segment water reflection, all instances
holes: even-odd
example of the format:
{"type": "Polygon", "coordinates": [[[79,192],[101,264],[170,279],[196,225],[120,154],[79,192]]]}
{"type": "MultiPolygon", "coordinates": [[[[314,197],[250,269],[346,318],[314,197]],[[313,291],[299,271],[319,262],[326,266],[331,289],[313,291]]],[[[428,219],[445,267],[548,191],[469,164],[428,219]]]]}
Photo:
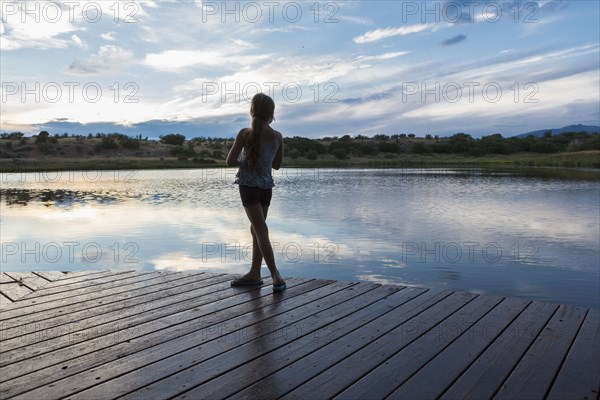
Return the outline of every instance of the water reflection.
{"type": "MultiPolygon", "coordinates": [[[[489,173],[476,169],[386,169],[322,170],[282,169],[275,176],[277,185],[269,214],[270,228],[277,261],[284,275],[444,287],[523,296],[578,304],[599,305],[600,196],[597,182],[531,178],[504,172],[489,173]]],[[[68,270],[118,268],[186,270],[204,269],[232,273],[244,273],[250,264],[251,242],[248,224],[240,203],[232,169],[151,171],[67,173],[43,180],[40,174],[15,174],[3,177],[0,191],[3,270],[68,270]]]]}

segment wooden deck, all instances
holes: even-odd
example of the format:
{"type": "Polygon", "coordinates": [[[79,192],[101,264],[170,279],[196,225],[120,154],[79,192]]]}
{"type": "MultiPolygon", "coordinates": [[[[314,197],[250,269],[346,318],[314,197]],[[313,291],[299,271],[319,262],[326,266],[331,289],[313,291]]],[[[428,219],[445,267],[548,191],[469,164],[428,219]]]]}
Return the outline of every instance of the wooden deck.
{"type": "Polygon", "coordinates": [[[48,283],[32,278],[24,297],[3,303],[0,318],[0,399],[187,399],[216,398],[355,399],[403,398],[412,399],[488,399],[598,399],[600,386],[600,314],[598,309],[457,291],[350,282],[288,278],[288,290],[274,294],[267,278],[262,288],[230,288],[231,275],[199,272],[100,271],[47,276],[48,283]]]}

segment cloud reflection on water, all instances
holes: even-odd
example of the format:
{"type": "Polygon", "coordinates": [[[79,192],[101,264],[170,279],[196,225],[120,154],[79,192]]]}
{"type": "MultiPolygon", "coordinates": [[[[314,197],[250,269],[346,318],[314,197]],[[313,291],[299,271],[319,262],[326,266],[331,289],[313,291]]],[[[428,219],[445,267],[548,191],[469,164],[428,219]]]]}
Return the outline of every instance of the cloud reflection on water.
{"type": "MultiPolygon", "coordinates": [[[[284,275],[349,280],[363,279],[375,282],[450,287],[583,302],[597,299],[599,231],[598,188],[596,182],[552,180],[440,170],[305,170],[291,169],[276,173],[276,187],[268,218],[276,259],[284,275]],[[572,290],[557,289],[564,281],[572,282],[572,290]]],[[[139,171],[126,180],[109,173],[93,179],[57,179],[45,182],[27,174],[2,178],[1,205],[3,268],[14,270],[65,270],[121,268],[185,270],[196,269],[237,273],[246,271],[250,263],[251,241],[248,222],[241,206],[231,169],[214,170],[139,171]],[[5,248],[9,242],[35,252],[37,243],[41,257],[5,248]],[[55,251],[56,245],[66,254],[59,258],[44,253],[44,248],[55,251]],[[100,249],[101,257],[94,257],[94,250],[100,249]],[[82,252],[86,245],[91,245],[89,253],[82,252]]]]}

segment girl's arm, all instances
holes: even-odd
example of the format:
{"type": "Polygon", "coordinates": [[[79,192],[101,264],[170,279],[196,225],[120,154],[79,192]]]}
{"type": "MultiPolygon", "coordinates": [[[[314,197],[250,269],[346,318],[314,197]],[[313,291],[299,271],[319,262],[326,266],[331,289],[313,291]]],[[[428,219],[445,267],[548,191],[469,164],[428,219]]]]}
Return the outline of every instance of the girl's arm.
{"type": "Polygon", "coordinates": [[[273,161],[272,166],[275,170],[278,170],[281,166],[283,159],[283,139],[280,133],[278,136],[279,143],[279,147],[273,161]]]}
{"type": "Polygon", "coordinates": [[[226,161],[227,167],[234,167],[239,165],[238,158],[243,147],[244,143],[244,136],[245,128],[240,130],[238,134],[235,139],[234,143],[228,154],[226,161]]]}

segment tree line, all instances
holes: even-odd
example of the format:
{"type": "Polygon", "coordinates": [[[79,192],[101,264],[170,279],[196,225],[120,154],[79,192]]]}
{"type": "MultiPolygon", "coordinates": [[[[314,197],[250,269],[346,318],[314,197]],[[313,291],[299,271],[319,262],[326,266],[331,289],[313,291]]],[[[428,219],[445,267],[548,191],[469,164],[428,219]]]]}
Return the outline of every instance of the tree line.
{"type": "Polygon", "coordinates": [[[292,158],[303,157],[309,159],[317,159],[321,155],[330,154],[339,159],[346,159],[352,157],[370,157],[382,154],[390,157],[403,154],[455,154],[469,156],[482,156],[496,154],[511,154],[524,152],[543,153],[573,152],[588,150],[600,150],[600,135],[595,133],[579,132],[567,132],[556,136],[548,132],[542,137],[529,136],[525,138],[512,137],[506,138],[499,134],[495,134],[478,138],[472,138],[469,134],[459,133],[444,138],[428,135],[424,138],[417,138],[412,135],[377,135],[370,137],[359,135],[352,137],[348,135],[333,138],[311,139],[300,137],[285,138],[286,154],[292,158]]]}
{"type": "MultiPolygon", "coordinates": [[[[302,157],[311,160],[316,160],[323,156],[331,155],[338,159],[348,159],[352,157],[377,157],[392,158],[397,155],[408,154],[453,154],[469,156],[481,156],[499,154],[510,154],[526,152],[549,154],[563,152],[574,152],[588,150],[600,150],[600,135],[596,133],[578,132],[567,132],[554,136],[550,130],[540,137],[530,136],[524,138],[514,137],[505,138],[500,133],[476,138],[464,133],[457,133],[448,137],[441,137],[430,135],[423,137],[417,137],[413,134],[400,134],[390,135],[380,134],[370,137],[359,134],[355,136],[346,135],[313,139],[297,136],[284,138],[286,156],[295,159],[302,157]]],[[[159,137],[159,141],[171,147],[171,154],[181,159],[194,158],[205,158],[223,159],[228,148],[233,142],[232,138],[195,137],[190,140],[180,133],[171,133],[159,137]],[[201,151],[197,151],[195,147],[200,145],[201,151]]],[[[70,135],[78,140],[91,139],[100,139],[95,146],[97,151],[125,148],[134,150],[139,149],[142,142],[149,141],[148,137],[143,138],[141,134],[133,137],[118,133],[99,133],[90,135],[70,135]]],[[[47,131],[43,131],[33,138],[38,145],[45,146],[58,143],[59,139],[69,137],[68,133],[51,135],[47,131]]],[[[0,139],[8,139],[26,141],[22,132],[0,133],[0,139]]]]}

